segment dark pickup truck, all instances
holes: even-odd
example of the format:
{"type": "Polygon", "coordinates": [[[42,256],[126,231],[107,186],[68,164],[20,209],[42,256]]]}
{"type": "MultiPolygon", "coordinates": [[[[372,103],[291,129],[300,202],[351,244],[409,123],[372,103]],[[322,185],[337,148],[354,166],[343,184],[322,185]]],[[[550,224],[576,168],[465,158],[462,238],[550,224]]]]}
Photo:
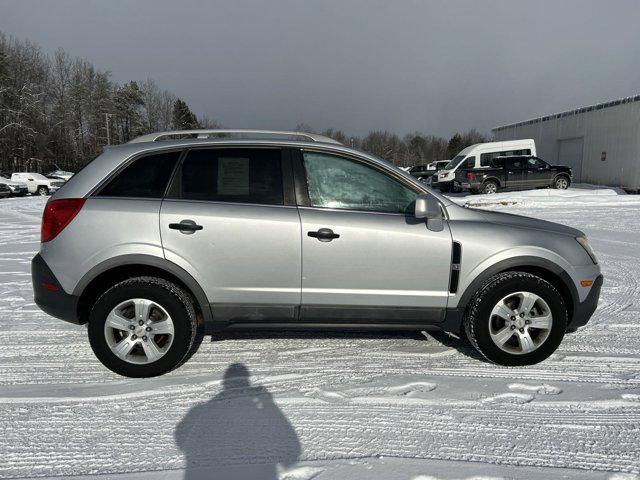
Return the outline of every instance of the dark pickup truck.
{"type": "Polygon", "coordinates": [[[491,166],[457,171],[455,180],[461,184],[463,190],[469,190],[474,193],[494,194],[500,189],[513,189],[520,190],[549,187],[560,189],[567,189],[571,183],[572,173],[570,167],[550,165],[540,158],[532,156],[508,156],[492,158],[491,166]]]}

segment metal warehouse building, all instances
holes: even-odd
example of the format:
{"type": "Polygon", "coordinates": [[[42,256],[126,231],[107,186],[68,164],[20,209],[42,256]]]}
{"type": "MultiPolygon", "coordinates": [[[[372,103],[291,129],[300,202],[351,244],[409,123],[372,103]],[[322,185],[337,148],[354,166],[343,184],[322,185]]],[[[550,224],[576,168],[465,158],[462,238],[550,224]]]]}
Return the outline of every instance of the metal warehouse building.
{"type": "Polygon", "coordinates": [[[531,138],[535,139],[538,156],[550,163],[571,166],[573,173],[573,181],[605,185],[620,186],[633,191],[640,191],[640,95],[577,109],[513,124],[497,127],[492,130],[496,141],[531,138]]]}

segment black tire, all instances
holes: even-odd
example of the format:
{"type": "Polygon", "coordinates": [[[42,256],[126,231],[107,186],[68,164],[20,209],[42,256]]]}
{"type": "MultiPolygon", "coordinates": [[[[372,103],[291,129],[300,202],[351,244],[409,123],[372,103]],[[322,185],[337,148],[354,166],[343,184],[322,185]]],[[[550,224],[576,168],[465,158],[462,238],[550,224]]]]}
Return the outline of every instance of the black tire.
{"type": "Polygon", "coordinates": [[[553,184],[553,188],[556,189],[568,189],[571,183],[571,181],[569,177],[565,175],[558,175],[554,180],[553,184]]]}
{"type": "Polygon", "coordinates": [[[536,364],[548,358],[557,348],[563,339],[568,319],[567,310],[562,296],[554,286],[545,280],[535,275],[523,272],[505,272],[493,276],[482,285],[470,301],[463,321],[467,337],[473,346],[489,361],[506,366],[520,366],[536,364]],[[548,305],[553,316],[553,321],[548,337],[537,349],[529,353],[518,354],[506,352],[497,346],[490,337],[489,323],[492,309],[502,298],[518,291],[525,291],[534,293],[542,298],[548,305]]]}
{"type": "Polygon", "coordinates": [[[484,182],[481,188],[481,192],[484,194],[493,194],[497,193],[498,187],[498,183],[492,180],[487,180],[489,181],[484,182]]]}
{"type": "Polygon", "coordinates": [[[137,277],[122,281],[105,291],[94,304],[89,316],[88,333],[90,344],[96,356],[105,367],[118,374],[129,377],[137,378],[158,376],[168,372],[180,366],[191,352],[198,329],[196,313],[190,296],[182,289],[176,285],[166,280],[154,277],[137,277]],[[174,325],[174,335],[172,344],[164,355],[152,363],[142,364],[129,363],[115,355],[107,343],[104,331],[106,319],[112,309],[122,302],[133,298],[144,298],[156,302],[164,308],[171,317],[174,325]]]}
{"type": "Polygon", "coordinates": [[[39,186],[37,190],[37,192],[40,196],[44,196],[49,195],[49,188],[46,186],[39,186]]]}

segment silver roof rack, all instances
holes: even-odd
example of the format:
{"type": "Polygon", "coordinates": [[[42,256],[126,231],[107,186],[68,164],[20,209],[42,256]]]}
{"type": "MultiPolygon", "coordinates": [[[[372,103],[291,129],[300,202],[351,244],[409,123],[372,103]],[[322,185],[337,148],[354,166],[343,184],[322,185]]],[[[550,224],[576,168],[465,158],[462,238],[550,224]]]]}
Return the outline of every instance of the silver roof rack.
{"type": "Polygon", "coordinates": [[[176,137],[187,137],[199,139],[206,139],[213,136],[230,135],[236,135],[248,138],[252,136],[296,137],[303,139],[306,141],[327,143],[340,144],[341,143],[329,137],[311,133],[268,130],[240,129],[196,129],[194,130],[182,130],[159,132],[143,135],[135,138],[127,143],[133,143],[152,142],[162,140],[176,140],[176,137]]]}

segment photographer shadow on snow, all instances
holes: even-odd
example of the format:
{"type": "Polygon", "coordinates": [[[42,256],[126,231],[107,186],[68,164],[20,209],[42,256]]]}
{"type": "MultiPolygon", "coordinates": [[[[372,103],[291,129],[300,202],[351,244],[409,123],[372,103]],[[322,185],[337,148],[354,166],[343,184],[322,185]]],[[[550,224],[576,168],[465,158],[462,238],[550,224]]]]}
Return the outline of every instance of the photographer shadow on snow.
{"type": "Polygon", "coordinates": [[[236,363],[228,366],[223,379],[223,390],[208,401],[192,408],[178,424],[175,431],[176,443],[183,453],[186,461],[184,480],[204,480],[223,479],[227,480],[278,479],[278,468],[286,468],[296,463],[300,455],[300,443],[293,427],[274,401],[270,392],[264,387],[250,382],[250,372],[244,364],[236,363]]]}

